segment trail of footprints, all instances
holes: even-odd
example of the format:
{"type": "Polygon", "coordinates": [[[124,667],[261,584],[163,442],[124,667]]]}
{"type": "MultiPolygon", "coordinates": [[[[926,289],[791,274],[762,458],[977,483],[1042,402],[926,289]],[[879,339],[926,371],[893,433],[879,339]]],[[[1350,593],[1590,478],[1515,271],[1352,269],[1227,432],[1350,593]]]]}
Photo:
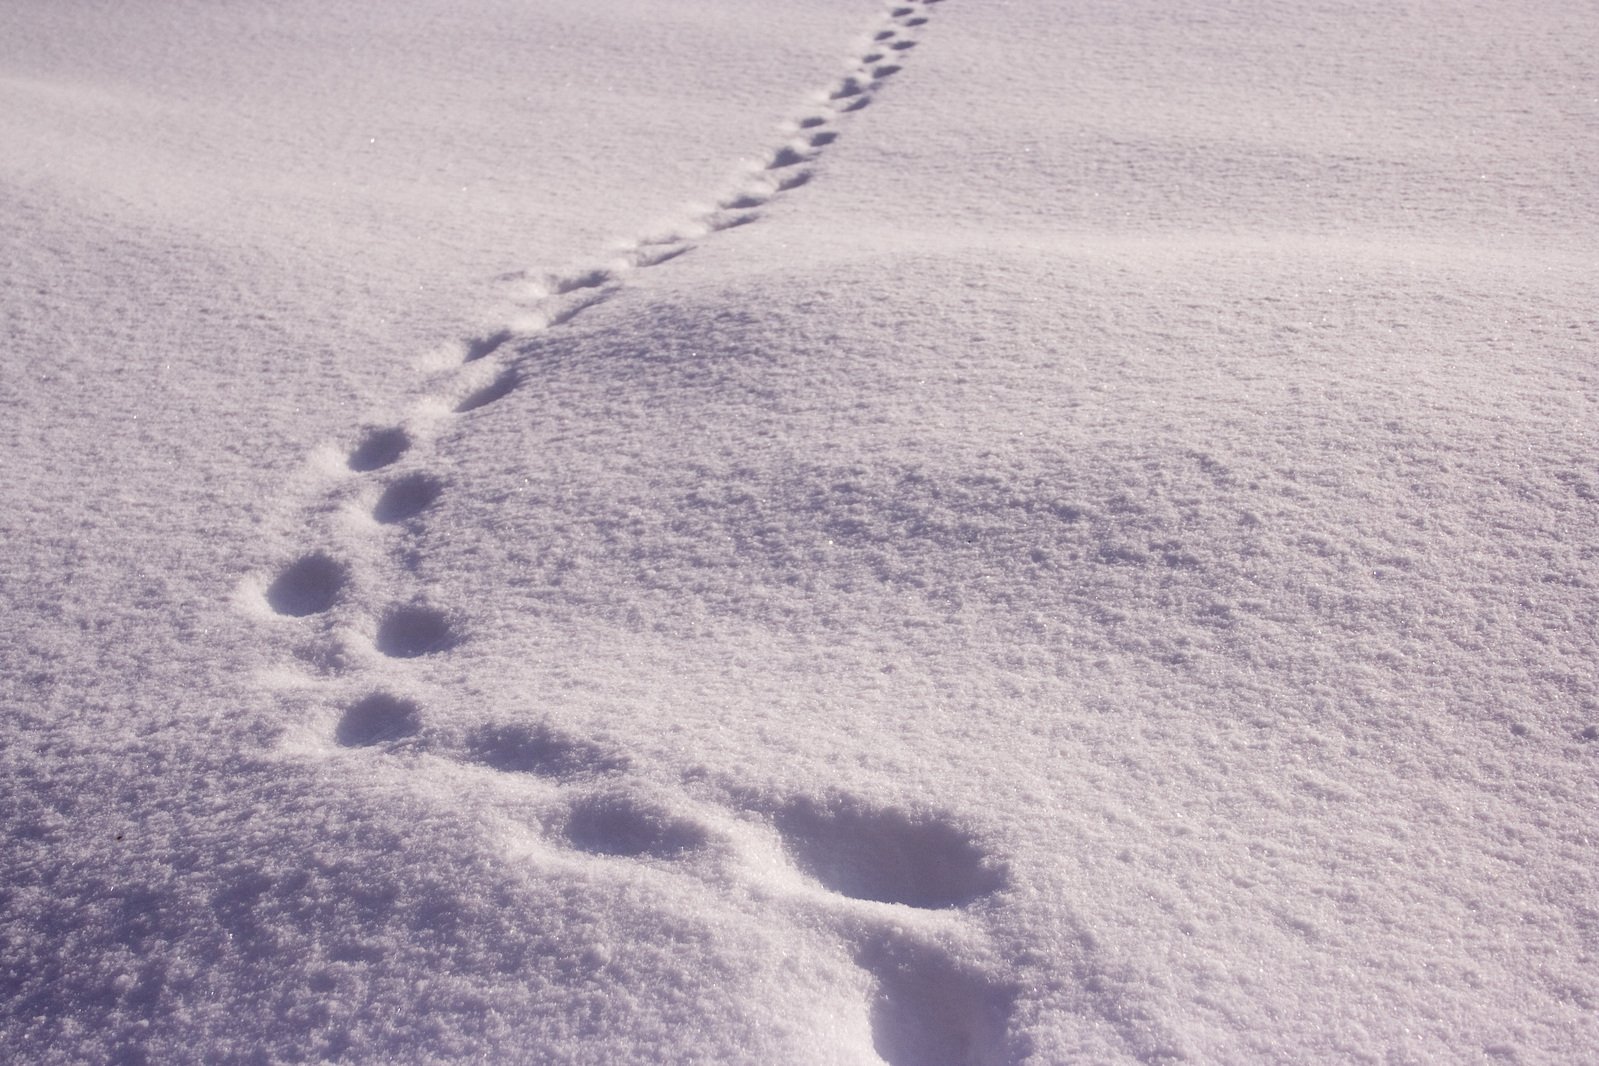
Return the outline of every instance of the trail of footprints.
{"type": "MultiPolygon", "coordinates": [[[[959,826],[931,814],[871,807],[845,795],[774,800],[754,792],[731,792],[711,802],[689,799],[689,781],[669,809],[631,775],[631,759],[603,745],[563,733],[546,723],[506,722],[485,724],[463,737],[431,732],[422,704],[376,685],[343,708],[330,740],[341,748],[424,754],[491,774],[506,784],[535,781],[558,794],[539,829],[576,854],[668,865],[719,844],[758,851],[771,840],[795,875],[789,895],[835,927],[876,986],[870,1014],[875,1050],[893,1066],[959,1066],[1000,1061],[1012,992],[967,961],[979,940],[966,911],[1003,886],[1004,872],[959,826]]],[[[907,0],[890,8],[855,64],[787,127],[785,140],[710,208],[668,232],[636,239],[607,265],[536,281],[520,274],[532,304],[520,321],[467,342],[448,391],[424,398],[427,410],[465,418],[510,394],[523,384],[516,366],[502,355],[522,336],[559,327],[616,293],[628,271],[670,263],[712,234],[754,222],[773,200],[808,183],[823,152],[838,139],[846,116],[867,107],[913,48],[936,0],[907,0]]],[[[448,479],[420,470],[390,473],[426,450],[425,418],[418,423],[368,427],[343,457],[350,474],[379,482],[369,515],[380,528],[419,522],[449,489],[448,479]]],[[[313,549],[286,563],[264,588],[265,603],[280,616],[312,620],[360,598],[350,569],[333,550],[313,549]]],[[[447,655],[463,638],[455,618],[418,597],[370,612],[372,647],[388,661],[447,655]]]]}

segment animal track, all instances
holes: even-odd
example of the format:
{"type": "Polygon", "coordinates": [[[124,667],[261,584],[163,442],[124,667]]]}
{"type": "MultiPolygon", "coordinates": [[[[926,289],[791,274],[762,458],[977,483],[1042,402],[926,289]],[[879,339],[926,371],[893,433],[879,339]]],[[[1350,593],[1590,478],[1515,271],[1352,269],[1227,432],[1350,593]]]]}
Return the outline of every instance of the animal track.
{"type": "Polygon", "coordinates": [[[350,469],[359,472],[369,472],[392,464],[411,446],[411,440],[404,430],[397,428],[384,428],[369,431],[349,456],[347,462],[350,469]]]}
{"type": "Polygon", "coordinates": [[[347,578],[347,570],[343,565],[324,553],[315,552],[301,557],[280,573],[267,590],[266,598],[273,610],[282,615],[302,617],[325,611],[332,605],[347,578]]]}
{"type": "Polygon", "coordinates": [[[515,335],[509,330],[503,329],[484,337],[471,341],[467,348],[464,361],[471,362],[489,356],[498,350],[515,335]]]}
{"type": "Polygon", "coordinates": [[[499,375],[493,382],[471,393],[459,402],[455,409],[457,413],[466,413],[476,410],[503,398],[514,390],[519,382],[517,372],[508,370],[499,375]]]}
{"type": "Polygon", "coordinates": [[[871,810],[846,799],[836,799],[824,805],[813,800],[799,800],[778,811],[773,821],[799,866],[826,887],[847,897],[929,909],[961,906],[1002,886],[1002,874],[987,864],[982,853],[967,835],[944,821],[893,810],[871,810]]]}
{"type": "Polygon", "coordinates": [[[347,708],[337,725],[335,736],[337,743],[346,747],[363,747],[377,745],[415,735],[421,729],[421,715],[418,707],[414,702],[382,693],[376,693],[366,697],[347,708]]]}
{"type": "Polygon", "coordinates": [[[400,478],[389,485],[380,497],[373,509],[373,518],[381,523],[391,524],[400,522],[415,516],[435,502],[442,492],[443,484],[439,479],[426,474],[411,474],[400,478]]]}
{"type": "MultiPolygon", "coordinates": [[[[1004,887],[1006,874],[955,821],[908,809],[875,806],[849,795],[792,798],[774,805],[753,793],[726,810],[683,793],[664,797],[635,775],[633,759],[595,740],[567,735],[545,722],[489,721],[465,732],[425,733],[421,704],[375,687],[342,710],[329,738],[337,747],[384,752],[422,747],[411,738],[426,737],[427,760],[405,760],[403,773],[427,773],[438,757],[491,774],[520,802],[518,817],[584,862],[646,861],[657,875],[695,877],[720,858],[750,847],[741,861],[722,863],[713,891],[726,891],[726,878],[763,879],[736,896],[802,909],[807,923],[832,923],[853,957],[874,979],[870,1018],[875,1049],[890,1066],[964,1066],[998,1061],[1015,991],[990,979],[990,968],[940,947],[940,936],[974,939],[975,904],[1004,887]]],[[[417,571],[422,521],[453,479],[427,466],[434,413],[446,407],[463,416],[511,395],[529,372],[514,342],[535,332],[559,328],[622,291],[630,271],[670,264],[714,235],[755,223],[784,196],[816,179],[823,158],[847,131],[849,116],[872,104],[914,48],[933,0],[903,1],[887,10],[844,70],[818,90],[731,187],[669,231],[638,238],[603,264],[556,274],[507,274],[522,295],[516,321],[466,340],[458,348],[460,367],[427,386],[426,417],[405,425],[367,427],[344,458],[351,473],[372,475],[409,456],[412,469],[386,480],[370,512],[376,523],[400,527],[378,542],[390,551],[388,578],[401,586],[395,607],[367,614],[376,651],[393,660],[443,656],[463,641],[454,614],[424,603],[424,590],[402,591],[417,571]]],[[[316,616],[350,595],[350,569],[327,552],[311,550],[285,567],[266,590],[267,602],[281,616],[316,616]]],[[[352,550],[345,557],[362,559],[363,586],[372,581],[366,557],[352,550]]],[[[306,515],[313,522],[331,508],[319,506],[306,515]]]]}
{"type": "Polygon", "coordinates": [[[378,627],[375,644],[379,651],[390,657],[413,658],[445,651],[459,642],[445,613],[427,607],[407,606],[393,609],[384,616],[378,627]]]}
{"type": "Polygon", "coordinates": [[[708,841],[708,834],[703,827],[640,801],[634,796],[619,791],[593,794],[578,799],[568,810],[564,832],[566,840],[579,850],[608,856],[669,858],[702,846],[708,841]]]}
{"type": "Polygon", "coordinates": [[[562,295],[583,289],[598,288],[614,280],[614,276],[608,269],[596,268],[567,277],[555,279],[551,289],[555,295],[562,295]]]}
{"type": "Polygon", "coordinates": [[[562,735],[543,725],[500,724],[481,727],[469,737],[466,754],[470,760],[503,772],[529,774],[563,780],[621,772],[629,768],[630,760],[591,742],[562,735]]]}
{"type": "Polygon", "coordinates": [[[983,1066],[1001,1061],[1007,1021],[1015,998],[1015,989],[965,965],[934,946],[883,937],[862,946],[856,961],[875,977],[876,987],[870,1018],[874,1048],[889,1066],[983,1066]]]}

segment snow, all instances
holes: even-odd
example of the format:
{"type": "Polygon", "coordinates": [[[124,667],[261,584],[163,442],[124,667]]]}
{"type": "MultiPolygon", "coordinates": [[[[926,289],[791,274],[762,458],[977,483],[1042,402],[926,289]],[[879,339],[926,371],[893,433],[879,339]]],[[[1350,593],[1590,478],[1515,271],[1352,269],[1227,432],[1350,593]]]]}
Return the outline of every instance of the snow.
{"type": "Polygon", "coordinates": [[[1599,401],[1594,13],[1578,5],[1020,3],[705,0],[671,5],[409,0],[380,7],[72,2],[0,12],[0,211],[4,504],[0,506],[0,1033],[17,1061],[731,1063],[1582,1062],[1599,1042],[1595,758],[1599,756],[1599,401]]]}

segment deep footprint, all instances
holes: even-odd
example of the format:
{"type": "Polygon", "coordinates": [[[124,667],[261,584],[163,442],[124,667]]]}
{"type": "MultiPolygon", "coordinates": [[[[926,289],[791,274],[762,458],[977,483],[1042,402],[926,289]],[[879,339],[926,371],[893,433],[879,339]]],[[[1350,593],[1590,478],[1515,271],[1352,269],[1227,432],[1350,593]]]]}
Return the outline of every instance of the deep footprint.
{"type": "Polygon", "coordinates": [[[889,1066],[987,1066],[1010,1060],[1003,1047],[1016,990],[963,966],[938,949],[926,946],[886,942],[866,946],[858,954],[858,962],[877,979],[877,987],[870,1014],[874,1048],[889,1066]]]}
{"type": "Polygon", "coordinates": [[[426,474],[412,474],[399,479],[388,486],[374,507],[373,516],[380,523],[390,524],[403,521],[419,513],[437,500],[443,490],[443,482],[426,474]]]}
{"type": "Polygon", "coordinates": [[[267,589],[266,598],[273,610],[282,615],[301,617],[322,612],[331,607],[347,578],[347,570],[343,565],[324,553],[317,552],[303,556],[284,570],[267,589]]]}
{"type": "Polygon", "coordinates": [[[991,865],[966,833],[943,821],[893,809],[873,810],[850,798],[840,798],[825,805],[809,800],[799,800],[777,812],[774,821],[797,865],[827,888],[851,898],[926,908],[945,908],[963,905],[1002,886],[1003,872],[991,865]]]}
{"type": "Polygon", "coordinates": [[[566,839],[576,848],[595,854],[625,857],[650,856],[665,859],[704,845],[708,838],[702,827],[622,793],[592,794],[577,801],[570,809],[565,826],[566,839]]]}
{"type": "Polygon", "coordinates": [[[348,747],[370,746],[404,738],[416,734],[421,726],[420,710],[415,703],[383,693],[377,693],[368,696],[347,708],[336,729],[335,738],[340,745],[348,747]]]}
{"type": "Polygon", "coordinates": [[[369,431],[350,454],[347,461],[349,468],[359,472],[366,472],[388,466],[399,458],[410,446],[410,439],[403,429],[396,428],[382,428],[369,431]]]}
{"type": "Polygon", "coordinates": [[[484,726],[475,731],[467,741],[468,756],[474,761],[503,772],[525,773],[562,780],[567,780],[625,770],[630,765],[627,757],[588,741],[563,735],[541,723],[531,725],[515,723],[484,726]]]}
{"type": "Polygon", "coordinates": [[[391,657],[414,658],[446,650],[458,642],[447,617],[441,612],[430,608],[413,606],[395,609],[386,615],[378,627],[376,645],[379,651],[391,657]]]}

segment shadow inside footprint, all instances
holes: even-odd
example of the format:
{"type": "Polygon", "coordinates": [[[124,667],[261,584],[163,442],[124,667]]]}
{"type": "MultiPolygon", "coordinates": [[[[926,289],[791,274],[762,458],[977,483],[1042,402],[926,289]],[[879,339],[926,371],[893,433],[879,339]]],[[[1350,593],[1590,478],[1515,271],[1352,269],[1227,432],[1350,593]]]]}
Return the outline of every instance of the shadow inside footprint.
{"type": "Polygon", "coordinates": [[[348,747],[370,746],[399,739],[416,734],[421,726],[420,710],[415,703],[383,693],[376,693],[366,697],[346,709],[336,729],[335,738],[340,745],[348,747]]]}
{"type": "Polygon", "coordinates": [[[466,413],[485,406],[498,400],[509,394],[519,384],[515,372],[509,371],[501,375],[488,385],[470,394],[458,403],[455,409],[456,413],[466,413]]]}
{"type": "Polygon", "coordinates": [[[776,813],[775,823],[797,865],[827,888],[851,898],[927,908],[958,907],[1002,886],[1002,873],[988,862],[967,834],[945,821],[898,810],[868,808],[854,800],[842,798],[825,805],[811,800],[798,800],[776,813]]]}
{"type": "Polygon", "coordinates": [[[874,1049],[889,1066],[987,1066],[1009,1061],[1004,1048],[1006,1030],[1016,991],[964,966],[937,948],[921,945],[881,943],[867,946],[859,953],[858,962],[876,977],[877,989],[870,1013],[874,1049]]]}
{"type": "Polygon", "coordinates": [[[469,362],[483,358],[495,352],[512,338],[513,334],[508,330],[499,330],[492,334],[472,340],[468,346],[464,361],[469,362]]]}
{"type": "Polygon", "coordinates": [[[318,552],[303,556],[284,570],[267,589],[266,598],[273,610],[282,615],[301,617],[325,611],[332,605],[347,576],[346,567],[325,554],[318,552]]]}
{"type": "Polygon", "coordinates": [[[531,774],[559,779],[570,779],[593,774],[616,772],[628,768],[629,762],[626,756],[612,752],[592,742],[562,735],[542,724],[501,724],[484,726],[475,731],[467,741],[468,756],[474,761],[500,771],[531,774]]]}
{"type": "Polygon", "coordinates": [[[384,428],[369,431],[347,458],[349,469],[359,472],[375,470],[389,465],[398,459],[410,446],[410,437],[401,428],[384,428]]]}
{"type": "Polygon", "coordinates": [[[582,798],[571,806],[565,826],[565,835],[572,845],[589,853],[626,857],[648,856],[666,858],[703,845],[707,839],[706,831],[700,826],[622,793],[601,793],[582,798]]]}
{"type": "Polygon", "coordinates": [[[378,522],[388,524],[396,523],[412,517],[433,503],[442,492],[443,484],[437,479],[425,474],[411,474],[397,480],[388,486],[374,507],[373,516],[378,522]]]}
{"type": "Polygon", "coordinates": [[[375,645],[380,652],[391,657],[413,658],[445,650],[454,645],[457,639],[447,617],[441,612],[430,608],[413,606],[397,608],[384,617],[378,628],[375,645]]]}
{"type": "Polygon", "coordinates": [[[613,275],[609,270],[602,268],[595,268],[580,273],[555,279],[552,286],[554,294],[562,295],[583,289],[598,288],[613,280],[613,275]]]}
{"type": "Polygon", "coordinates": [[[785,146],[774,153],[766,166],[766,170],[777,170],[795,166],[805,162],[808,158],[792,146],[785,146]]]}

